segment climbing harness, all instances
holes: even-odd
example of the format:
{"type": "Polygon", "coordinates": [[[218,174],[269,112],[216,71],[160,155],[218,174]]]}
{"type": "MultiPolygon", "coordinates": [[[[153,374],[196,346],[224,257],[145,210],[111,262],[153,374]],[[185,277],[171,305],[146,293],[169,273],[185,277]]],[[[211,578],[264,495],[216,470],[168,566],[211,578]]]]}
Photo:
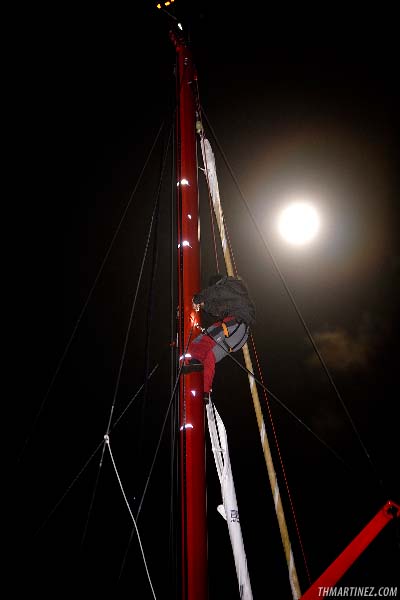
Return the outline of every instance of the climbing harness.
{"type": "MultiPolygon", "coordinates": [[[[248,335],[249,327],[250,326],[246,325],[245,330],[241,338],[234,346],[230,346],[227,339],[224,340],[224,344],[229,352],[234,352],[240,349],[244,344],[247,339],[248,335]]],[[[222,321],[221,323],[221,327],[224,334],[225,338],[229,338],[234,336],[242,324],[243,323],[238,323],[236,328],[229,334],[228,328],[226,322],[222,321]]],[[[236,321],[231,321],[234,322],[236,321]]]]}

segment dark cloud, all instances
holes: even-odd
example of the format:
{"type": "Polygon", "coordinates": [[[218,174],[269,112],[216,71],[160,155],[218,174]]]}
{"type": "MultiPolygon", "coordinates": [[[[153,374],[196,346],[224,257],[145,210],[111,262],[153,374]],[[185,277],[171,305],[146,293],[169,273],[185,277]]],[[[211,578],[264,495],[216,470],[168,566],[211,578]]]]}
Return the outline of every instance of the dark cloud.
{"type": "MultiPolygon", "coordinates": [[[[317,347],[323,358],[328,368],[338,371],[348,371],[359,370],[365,368],[374,354],[376,353],[382,339],[385,327],[384,323],[379,321],[368,313],[364,313],[361,318],[356,332],[352,333],[343,327],[327,328],[321,331],[317,331],[312,334],[317,347]]],[[[318,358],[315,353],[307,358],[307,362],[311,367],[320,366],[318,358]]]]}

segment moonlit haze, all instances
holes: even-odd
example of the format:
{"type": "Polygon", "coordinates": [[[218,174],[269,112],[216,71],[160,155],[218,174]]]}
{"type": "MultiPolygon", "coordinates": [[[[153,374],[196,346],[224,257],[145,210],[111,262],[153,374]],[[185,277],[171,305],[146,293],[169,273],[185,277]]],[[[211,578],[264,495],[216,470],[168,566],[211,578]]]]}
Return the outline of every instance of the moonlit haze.
{"type": "Polygon", "coordinates": [[[318,233],[320,226],[320,219],[315,209],[311,204],[304,202],[294,202],[287,206],[282,212],[279,217],[279,221],[278,225],[280,233],[285,240],[291,244],[296,245],[302,245],[312,241],[318,233]]]}

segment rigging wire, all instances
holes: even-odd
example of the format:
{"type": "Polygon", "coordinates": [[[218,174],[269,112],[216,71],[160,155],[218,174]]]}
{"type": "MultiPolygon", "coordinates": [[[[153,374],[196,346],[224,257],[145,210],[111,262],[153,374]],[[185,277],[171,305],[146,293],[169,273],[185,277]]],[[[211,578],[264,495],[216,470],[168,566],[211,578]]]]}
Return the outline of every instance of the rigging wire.
{"type": "MultiPolygon", "coordinates": [[[[137,514],[137,518],[138,518],[147,488],[151,474],[153,466],[154,466],[155,458],[154,459],[148,479],[147,480],[137,514]]],[[[163,175],[166,164],[167,152],[165,152],[163,165],[161,170],[161,174],[159,184],[159,190],[160,188],[163,175]]],[[[128,543],[128,547],[122,563],[120,574],[121,574],[124,567],[125,562],[128,550],[132,539],[133,533],[132,531],[130,540],[128,543]]],[[[175,116],[177,105],[175,104],[170,114],[171,122],[172,123],[175,116]]],[[[155,214],[155,210],[158,204],[158,194],[157,197],[157,202],[153,212],[152,219],[152,224],[155,214]]],[[[182,80],[179,85],[179,94],[183,84],[184,79],[182,76],[182,80]]],[[[110,417],[109,424],[111,423],[112,415],[112,409],[110,413],[110,417]]],[[[143,270],[144,262],[142,264],[141,275],[143,270]]],[[[169,138],[171,134],[172,125],[170,131],[169,138]]],[[[147,242],[146,251],[147,252],[148,243],[147,242]]],[[[169,412],[170,405],[167,411],[169,412]]],[[[104,453],[104,446],[103,448],[103,455],[104,453]]],[[[102,468],[100,464],[99,469],[102,468]]],[[[163,431],[165,426],[164,422],[163,431]]],[[[187,67],[185,64],[185,70],[187,67]]],[[[156,452],[158,452],[158,447],[156,452]]]]}
{"type": "MultiPolygon", "coordinates": [[[[172,123],[171,125],[166,146],[162,161],[160,177],[157,190],[154,214],[154,219],[155,225],[154,229],[153,250],[153,258],[151,272],[151,279],[149,297],[147,319],[147,331],[145,353],[145,384],[142,402],[139,435],[138,450],[140,455],[142,447],[142,438],[145,427],[145,406],[148,390],[146,373],[147,373],[150,357],[149,358],[152,315],[154,297],[155,275],[156,275],[158,254],[158,234],[160,199],[161,188],[169,150],[172,134],[172,123]]],[[[123,571],[127,556],[134,532],[132,532],[122,563],[118,579],[120,579],[123,571]]],[[[144,461],[138,460],[138,463],[140,464],[144,461]]]]}
{"type": "MultiPolygon", "coordinates": [[[[37,531],[35,535],[39,533],[54,513],[102,446],[102,452],[99,465],[98,472],[83,538],[85,537],[97,487],[104,456],[106,442],[109,438],[109,434],[114,428],[152,376],[159,365],[157,363],[138,391],[112,425],[112,421],[123,363],[126,352],[126,347],[138,293],[139,287],[149,243],[154,217],[154,209],[153,211],[149,234],[142,263],[137,287],[130,317],[116,386],[107,427],[107,432],[103,439],[81,469],[41,526],[37,531]]],[[[161,125],[141,172],[120,220],[90,291],[81,311],[67,345],[62,355],[35,420],[31,433],[26,440],[19,459],[20,460],[29,441],[33,434],[35,427],[67,354],[86,309],[106,263],[118,234],[151,156],[164,125],[165,119],[161,125]]],[[[158,451],[159,443],[143,493],[137,515],[138,518],[158,451]]],[[[166,419],[170,410],[176,387],[182,369],[179,369],[171,400],[169,404],[166,419]]],[[[176,110],[176,105],[171,112],[172,119],[176,110]]],[[[160,437],[162,437],[166,422],[165,420],[160,437]]],[[[188,346],[192,333],[191,332],[188,341],[188,346]]]]}
{"type": "MultiPolygon", "coordinates": [[[[167,420],[173,401],[175,394],[176,388],[179,381],[184,361],[182,363],[179,369],[174,386],[167,409],[164,420],[159,437],[158,443],[155,452],[153,459],[146,482],[139,505],[136,516],[137,520],[139,518],[141,510],[153,470],[160,446],[167,420]]],[[[193,324],[189,334],[188,341],[184,353],[186,355],[193,333],[194,328],[194,324],[193,324]]]]}
{"type": "Polygon", "coordinates": [[[313,348],[326,375],[347,417],[357,439],[377,480],[381,488],[383,483],[377,472],[376,466],[373,461],[366,447],[356,426],[344,401],[322,356],[304,319],[290,290],[281,270],[258,225],[251,211],[234,173],[210,123],[203,108],[202,111],[204,116],[226,165],[231,175],[250,218],[265,247],[275,269],[291,302],[313,348]]]}
{"type": "MultiPolygon", "coordinates": [[[[311,584],[311,580],[306,557],[295,510],[284,466],[279,444],[267,395],[264,388],[264,394],[265,400],[268,410],[268,414],[271,424],[278,455],[280,462],[285,485],[289,500],[289,503],[302,556],[309,583],[311,584]]],[[[235,260],[232,246],[225,217],[222,212],[222,207],[219,200],[219,209],[224,229],[225,236],[228,243],[229,253],[232,263],[233,273],[237,276],[238,273],[235,260]]],[[[207,162],[207,153],[202,154],[205,161],[205,173],[207,182],[208,194],[210,201],[210,210],[213,212],[212,208],[210,183],[209,178],[209,168],[207,162]]],[[[251,336],[252,343],[261,382],[264,384],[262,377],[261,367],[259,362],[254,340],[253,336],[251,336]]],[[[199,115],[201,126],[201,132],[205,132],[201,118],[201,110],[199,110],[199,115]]],[[[219,437],[219,432],[217,427],[218,439],[219,437]]],[[[214,421],[215,419],[215,411],[214,413],[214,421]]]]}
{"type": "MultiPolygon", "coordinates": [[[[109,417],[106,433],[108,434],[111,425],[114,409],[119,388],[122,370],[126,355],[128,341],[129,339],[138,294],[149,247],[152,232],[154,223],[157,223],[157,215],[159,207],[159,198],[162,179],[166,164],[167,156],[167,150],[164,155],[159,184],[154,205],[148,232],[146,244],[141,266],[136,288],[134,300],[132,306],[124,343],[123,351],[121,357],[120,365],[112,404],[109,417]]],[[[147,377],[144,381],[146,386],[147,377]]]]}
{"type": "MultiPolygon", "coordinates": [[[[243,365],[221,344],[214,340],[219,347],[223,349],[226,354],[245,372],[252,377],[257,384],[268,393],[269,397],[273,398],[276,402],[310,433],[336,457],[346,468],[350,468],[339,454],[321,438],[281,400],[274,394],[248,369],[243,365]]],[[[203,332],[210,337],[212,336],[205,329],[201,328],[203,332]]]]}
{"type": "Polygon", "coordinates": [[[153,253],[150,278],[150,288],[148,301],[147,322],[147,331],[145,347],[145,377],[144,375],[145,384],[141,406],[141,415],[139,431],[139,441],[138,446],[140,454],[142,448],[142,434],[145,427],[145,414],[147,397],[148,395],[147,374],[150,362],[150,347],[152,318],[154,305],[155,295],[154,291],[155,287],[157,269],[158,263],[159,241],[159,223],[160,201],[161,188],[169,150],[172,134],[172,123],[171,125],[161,166],[161,172],[156,197],[155,213],[154,224],[153,253]]]}
{"type": "MultiPolygon", "coordinates": [[[[92,460],[103,445],[104,443],[104,438],[97,446],[68,486],[63,495],[62,495],[41,525],[35,533],[34,538],[40,533],[57,509],[62,503],[71,490],[77,482],[92,460]]],[[[119,415],[115,420],[112,426],[112,432],[135,400],[141,392],[144,387],[144,382],[139,388],[119,415]]],[[[157,363],[153,368],[148,377],[151,378],[159,366],[157,363]]]]}
{"type": "MultiPolygon", "coordinates": [[[[109,256],[112,248],[140,182],[144,172],[153,152],[159,137],[164,126],[165,120],[163,120],[147,157],[136,184],[131,194],[127,205],[124,211],[96,277],[88,296],[80,313],[76,324],[56,370],[36,418],[34,425],[36,425],[41,413],[74,338],[79,325],[89,303],[92,295],[109,256]]],[[[88,523],[96,491],[105,449],[104,439],[97,447],[90,457],[86,462],[35,534],[36,535],[40,532],[63,501],[101,447],[102,451],[97,477],[83,537],[82,543],[86,535],[88,523]]],[[[107,428],[107,435],[117,424],[132,403],[142,390],[147,382],[151,378],[158,366],[158,363],[153,369],[144,383],[113,424],[111,423],[115,405],[116,395],[119,384],[117,383],[107,428]]],[[[145,253],[141,267],[138,285],[136,291],[128,327],[129,329],[132,322],[133,314],[147,251],[154,217],[154,209],[153,211],[149,233],[147,241],[145,253]]],[[[21,453],[21,457],[33,433],[33,428],[31,434],[27,439],[21,453]]],[[[121,370],[126,348],[127,336],[126,337],[125,344],[120,366],[121,370]]],[[[172,120],[175,116],[176,106],[174,106],[170,114],[172,120]]],[[[119,373],[118,380],[119,381],[121,372],[119,373]]],[[[143,493],[142,502],[144,497],[143,493]]]]}
{"type": "MultiPolygon", "coordinates": [[[[308,580],[310,585],[312,582],[301,536],[293,501],[283,460],[281,453],[272,413],[266,389],[263,389],[265,402],[267,407],[269,418],[271,425],[275,444],[277,451],[280,464],[289,502],[297,536],[299,543],[308,580]]],[[[253,335],[251,335],[252,346],[256,361],[260,380],[264,386],[261,368],[257,352],[253,335]]]]}
{"type": "MultiPolygon", "coordinates": [[[[139,504],[136,515],[136,520],[140,519],[139,518],[142,507],[154,467],[158,454],[165,428],[168,418],[175,396],[176,389],[179,381],[182,369],[184,364],[184,359],[181,363],[170,398],[157,444],[146,482],[139,504]]],[[[127,557],[134,533],[133,529],[131,534],[121,567],[119,578],[120,579],[125,566],[127,557]]],[[[185,350],[182,356],[186,355],[192,336],[195,325],[193,322],[189,335],[185,350]]]]}
{"type": "MultiPolygon", "coordinates": [[[[168,572],[171,579],[171,596],[177,596],[177,575],[178,570],[177,557],[177,547],[176,500],[178,497],[178,463],[177,459],[178,438],[177,434],[178,426],[178,408],[176,400],[171,407],[170,432],[170,496],[169,500],[170,508],[168,556],[168,572]]],[[[175,240],[176,224],[175,214],[176,192],[176,182],[174,177],[176,166],[176,157],[175,134],[172,139],[172,144],[173,148],[172,153],[171,170],[172,174],[171,178],[170,203],[170,247],[171,251],[170,260],[170,337],[171,341],[170,348],[170,394],[172,394],[177,373],[176,330],[176,306],[175,302],[176,290],[175,284],[176,246],[175,240]]]]}
{"type": "Polygon", "coordinates": [[[36,429],[40,417],[43,411],[65,359],[71,346],[83,317],[89,304],[93,294],[115,242],[133,200],[142,178],[153,152],[164,125],[164,120],[160,126],[138,178],[136,183],[131,193],[120,220],[115,230],[99,269],[96,275],[87,297],[79,314],[69,339],[61,356],[41,404],[33,422],[30,432],[25,440],[18,458],[17,463],[20,462],[31,439],[36,429]]]}
{"type": "Polygon", "coordinates": [[[114,458],[112,453],[110,441],[108,433],[105,436],[105,443],[109,451],[110,456],[115,472],[121,491],[130,515],[134,525],[141,551],[146,572],[153,596],[155,600],[156,600],[156,596],[154,590],[150,576],[141,540],[139,532],[136,521],[132,512],[130,505],[123,487],[121,479],[116,466],[114,458]]]}
{"type": "MultiPolygon", "coordinates": [[[[270,398],[272,398],[302,426],[318,441],[328,450],[332,453],[339,462],[341,462],[344,467],[354,475],[359,476],[359,470],[354,471],[336,451],[316,433],[282,401],[270,390],[248,369],[243,365],[228,351],[218,342],[216,342],[224,351],[246,374],[250,375],[259,386],[266,391],[270,398]]],[[[200,327],[201,330],[209,335],[206,330],[200,327]]],[[[379,486],[382,484],[378,481],[379,486]]]]}
{"type": "MultiPolygon", "coordinates": [[[[135,311],[138,294],[143,274],[144,267],[146,260],[157,209],[158,205],[158,194],[157,192],[150,222],[146,243],[138,278],[134,297],[131,308],[123,346],[116,382],[111,406],[105,435],[109,435],[113,416],[115,408],[122,374],[122,370],[125,362],[126,353],[135,311]]],[[[101,471],[102,467],[105,449],[105,444],[104,442],[101,455],[96,479],[93,490],[91,501],[89,506],[87,519],[81,543],[82,545],[86,537],[87,530],[97,491],[101,471]]],[[[164,156],[164,163],[163,168],[165,168],[166,156],[164,156]]]]}

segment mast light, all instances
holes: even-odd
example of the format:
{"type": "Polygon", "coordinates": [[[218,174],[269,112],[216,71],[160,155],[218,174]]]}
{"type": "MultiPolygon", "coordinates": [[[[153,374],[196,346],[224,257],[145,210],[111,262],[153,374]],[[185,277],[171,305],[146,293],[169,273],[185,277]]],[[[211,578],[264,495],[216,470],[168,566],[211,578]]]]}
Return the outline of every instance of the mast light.
{"type": "Polygon", "coordinates": [[[180,427],[180,431],[183,431],[185,429],[193,429],[193,425],[190,423],[188,423],[180,427]]]}
{"type": "Polygon", "coordinates": [[[155,6],[159,9],[162,9],[163,4],[166,7],[170,6],[173,2],[174,4],[174,0],[168,0],[162,4],[160,3],[159,3],[155,6]]]}

